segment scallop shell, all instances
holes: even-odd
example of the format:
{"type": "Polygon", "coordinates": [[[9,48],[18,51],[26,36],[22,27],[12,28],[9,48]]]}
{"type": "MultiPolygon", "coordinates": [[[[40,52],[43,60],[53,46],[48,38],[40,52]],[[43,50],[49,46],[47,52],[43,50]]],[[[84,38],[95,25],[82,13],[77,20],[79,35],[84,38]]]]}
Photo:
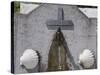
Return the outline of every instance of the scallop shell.
{"type": "Polygon", "coordinates": [[[24,65],[27,69],[32,69],[36,67],[38,63],[38,56],[36,51],[31,49],[26,49],[28,50],[25,50],[23,54],[20,58],[20,65],[24,65]]]}
{"type": "Polygon", "coordinates": [[[91,68],[93,66],[94,62],[94,56],[92,52],[93,51],[88,50],[90,49],[86,49],[80,54],[79,58],[79,62],[82,66],[83,65],[84,68],[91,68]]]}

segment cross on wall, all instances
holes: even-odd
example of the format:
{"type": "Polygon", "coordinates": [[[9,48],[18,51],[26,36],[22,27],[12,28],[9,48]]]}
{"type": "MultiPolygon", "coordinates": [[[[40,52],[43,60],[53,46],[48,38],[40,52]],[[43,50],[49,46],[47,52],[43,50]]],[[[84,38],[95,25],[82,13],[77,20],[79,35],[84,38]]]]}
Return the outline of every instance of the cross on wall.
{"type": "Polygon", "coordinates": [[[46,24],[49,30],[50,29],[55,30],[55,29],[58,30],[56,29],[61,28],[63,30],[73,30],[74,28],[73,22],[70,20],[64,20],[64,13],[63,8],[58,8],[58,19],[56,20],[50,20],[46,21],[46,24]]]}

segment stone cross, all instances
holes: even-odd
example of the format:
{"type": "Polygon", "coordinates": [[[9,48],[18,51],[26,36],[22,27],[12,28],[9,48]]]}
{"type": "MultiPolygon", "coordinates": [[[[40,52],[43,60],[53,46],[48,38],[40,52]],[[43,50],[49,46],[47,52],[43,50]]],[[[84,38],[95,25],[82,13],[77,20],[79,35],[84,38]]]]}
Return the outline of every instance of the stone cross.
{"type": "Polygon", "coordinates": [[[49,20],[46,22],[48,29],[54,29],[52,30],[60,28],[63,30],[73,30],[74,28],[73,22],[70,20],[64,20],[64,15],[63,8],[58,8],[58,19],[56,20],[49,20]]]}

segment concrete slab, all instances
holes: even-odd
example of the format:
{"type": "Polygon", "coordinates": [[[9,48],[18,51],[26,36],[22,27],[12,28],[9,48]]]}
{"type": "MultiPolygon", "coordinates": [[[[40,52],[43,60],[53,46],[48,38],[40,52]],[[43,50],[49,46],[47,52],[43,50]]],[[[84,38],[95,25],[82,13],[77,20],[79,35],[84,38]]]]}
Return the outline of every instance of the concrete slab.
{"type": "MultiPolygon", "coordinates": [[[[76,64],[77,66],[78,58],[79,54],[84,50],[82,49],[88,48],[94,51],[95,52],[97,51],[96,46],[96,28],[97,24],[95,22],[97,21],[90,22],[90,18],[89,20],[84,14],[80,12],[76,6],[65,5],[49,4],[45,4],[43,5],[34,11],[27,15],[15,15],[15,38],[14,36],[15,42],[15,73],[25,73],[29,72],[25,69],[24,69],[19,65],[20,61],[20,57],[23,53],[25,49],[32,48],[30,49],[36,50],[40,53],[41,57],[41,72],[45,72],[47,68],[48,60],[48,55],[50,48],[52,42],[53,36],[56,30],[48,30],[46,23],[47,20],[50,19],[57,19],[57,16],[58,8],[61,7],[63,8],[65,15],[65,20],[72,20],[74,25],[74,30],[62,30],[63,33],[66,40],[68,44],[69,49],[73,57],[76,64]],[[90,26],[91,24],[91,28],[90,26]],[[92,36],[89,36],[90,35],[92,36]]],[[[35,69],[30,72],[37,72],[38,72],[38,67],[35,68],[35,69]]]]}

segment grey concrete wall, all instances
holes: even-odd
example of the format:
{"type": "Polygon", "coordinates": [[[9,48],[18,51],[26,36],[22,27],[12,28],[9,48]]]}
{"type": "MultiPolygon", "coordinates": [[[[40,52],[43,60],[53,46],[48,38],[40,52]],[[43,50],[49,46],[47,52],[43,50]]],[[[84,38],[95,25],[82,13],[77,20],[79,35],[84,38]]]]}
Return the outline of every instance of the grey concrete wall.
{"type": "MultiPolygon", "coordinates": [[[[75,63],[77,64],[79,54],[84,50],[82,49],[88,48],[95,52],[96,55],[96,20],[90,20],[81,12],[80,12],[76,6],[62,5],[57,5],[45,4],[43,5],[30,13],[31,14],[25,15],[16,15],[15,18],[15,73],[27,73],[28,71],[20,66],[19,64],[20,62],[20,57],[23,53],[25,49],[31,48],[31,49],[39,51],[39,52],[41,56],[41,71],[46,71],[48,62],[48,55],[50,48],[50,46],[52,42],[53,36],[56,30],[48,30],[47,26],[46,25],[46,21],[50,19],[54,19],[55,20],[57,19],[58,7],[62,7],[64,11],[64,14],[65,20],[72,20],[74,24],[74,30],[62,30],[63,33],[68,45],[69,49],[71,53],[74,58],[75,63]]],[[[39,68],[35,68],[35,69],[30,72],[37,72],[37,69],[39,68]]]]}

